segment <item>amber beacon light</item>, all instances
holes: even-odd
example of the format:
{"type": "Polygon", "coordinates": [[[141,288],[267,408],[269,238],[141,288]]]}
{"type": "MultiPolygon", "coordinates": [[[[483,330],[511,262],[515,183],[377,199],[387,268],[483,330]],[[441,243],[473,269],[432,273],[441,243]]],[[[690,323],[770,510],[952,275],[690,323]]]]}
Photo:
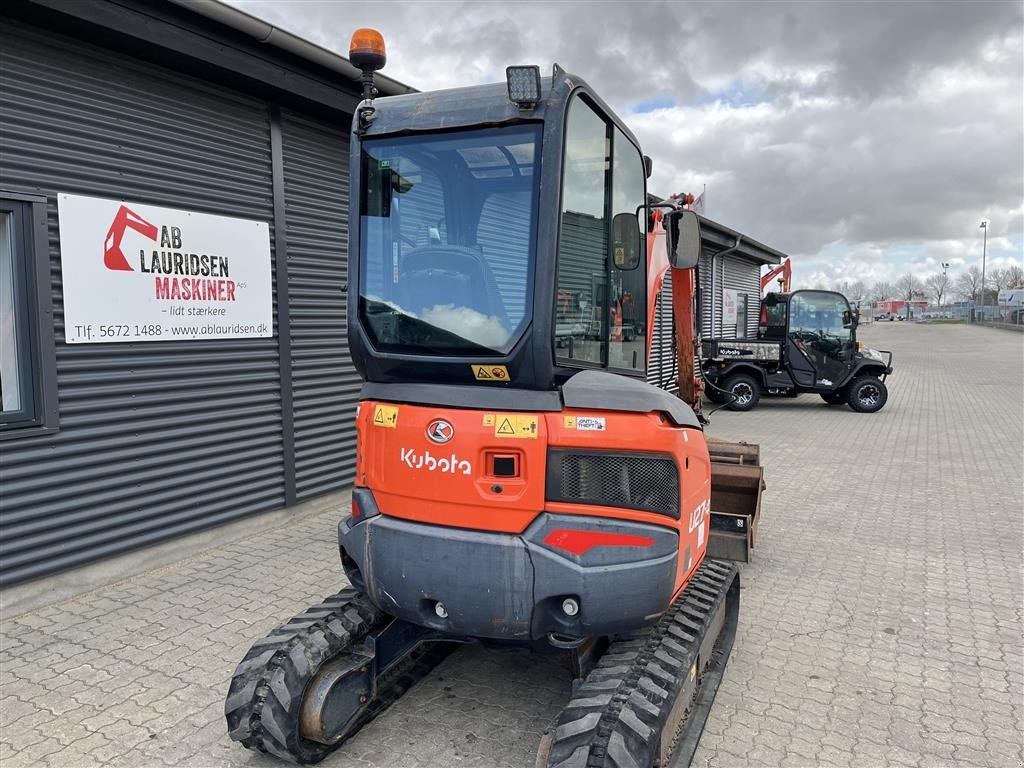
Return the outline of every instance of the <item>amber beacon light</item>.
{"type": "Polygon", "coordinates": [[[386,63],[386,51],[383,36],[379,31],[369,28],[359,28],[353,33],[350,44],[349,53],[349,58],[352,64],[361,70],[364,74],[376,72],[384,67],[386,63]]]}
{"type": "MultiPolygon", "coordinates": [[[[383,36],[379,31],[369,28],[359,28],[353,34],[350,42],[349,61],[362,72],[361,79],[364,101],[371,102],[378,93],[372,81],[374,73],[386,65],[386,52],[383,36]]],[[[365,131],[373,118],[375,111],[370,103],[359,108],[358,113],[358,132],[365,131]]]]}

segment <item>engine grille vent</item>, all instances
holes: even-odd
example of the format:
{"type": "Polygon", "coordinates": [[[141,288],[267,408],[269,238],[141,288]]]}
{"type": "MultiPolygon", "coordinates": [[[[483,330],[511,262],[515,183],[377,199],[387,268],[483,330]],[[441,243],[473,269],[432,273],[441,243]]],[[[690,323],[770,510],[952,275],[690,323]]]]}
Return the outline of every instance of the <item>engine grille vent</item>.
{"type": "Polygon", "coordinates": [[[671,457],[663,454],[615,453],[591,451],[551,449],[548,456],[547,497],[549,501],[592,504],[643,510],[679,518],[679,479],[677,465],[671,457]]]}

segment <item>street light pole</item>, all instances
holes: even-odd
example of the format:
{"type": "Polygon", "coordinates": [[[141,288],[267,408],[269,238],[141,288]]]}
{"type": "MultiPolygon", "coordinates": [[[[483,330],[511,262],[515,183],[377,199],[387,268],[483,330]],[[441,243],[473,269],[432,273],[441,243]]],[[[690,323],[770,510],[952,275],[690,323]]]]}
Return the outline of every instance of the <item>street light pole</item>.
{"type": "MultiPolygon", "coordinates": [[[[943,270],[943,279],[942,284],[943,294],[941,295],[945,296],[948,284],[947,271],[950,265],[951,264],[947,262],[943,262],[941,266],[943,270]]],[[[940,297],[940,310],[943,305],[940,297]]]]}
{"type": "Polygon", "coordinates": [[[985,294],[985,272],[986,256],[988,220],[983,220],[978,227],[983,229],[983,259],[981,281],[981,321],[984,322],[985,294]]]}

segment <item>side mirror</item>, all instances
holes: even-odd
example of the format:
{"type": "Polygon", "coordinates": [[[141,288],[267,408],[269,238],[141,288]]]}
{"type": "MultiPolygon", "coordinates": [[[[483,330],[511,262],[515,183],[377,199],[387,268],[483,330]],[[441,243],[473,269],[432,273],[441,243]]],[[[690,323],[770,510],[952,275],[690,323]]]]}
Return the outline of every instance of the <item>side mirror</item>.
{"type": "Polygon", "coordinates": [[[843,328],[855,328],[858,323],[858,319],[855,313],[850,310],[844,310],[842,317],[843,328]]]}
{"type": "Polygon", "coordinates": [[[642,239],[638,220],[635,214],[623,212],[615,215],[612,221],[613,243],[613,263],[616,268],[625,271],[633,270],[639,266],[642,251],[641,247],[642,239]]]}
{"type": "Polygon", "coordinates": [[[693,210],[674,210],[665,215],[664,222],[666,231],[669,262],[674,269],[689,269],[694,267],[698,264],[701,251],[701,244],[700,225],[698,215],[693,210]]]}
{"type": "Polygon", "coordinates": [[[645,174],[646,178],[650,178],[653,172],[653,161],[651,157],[643,154],[643,159],[645,170],[645,174]]]}

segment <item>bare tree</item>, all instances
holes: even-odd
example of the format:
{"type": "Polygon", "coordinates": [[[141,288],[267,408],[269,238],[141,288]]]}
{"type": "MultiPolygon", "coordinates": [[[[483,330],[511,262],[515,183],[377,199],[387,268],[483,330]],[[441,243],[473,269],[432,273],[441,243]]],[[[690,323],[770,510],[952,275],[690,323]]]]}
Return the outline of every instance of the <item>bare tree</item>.
{"type": "Polygon", "coordinates": [[[896,286],[897,291],[900,297],[908,301],[921,298],[924,294],[924,285],[914,272],[909,271],[899,279],[896,286]]]}
{"type": "Polygon", "coordinates": [[[972,302],[976,302],[980,294],[981,284],[981,273],[977,266],[971,266],[959,275],[956,282],[956,289],[961,296],[972,302]]]}
{"type": "Polygon", "coordinates": [[[948,290],[950,281],[945,271],[937,274],[930,275],[925,281],[925,287],[928,293],[934,300],[936,306],[943,306],[943,298],[946,294],[948,290]]]}
{"type": "Polygon", "coordinates": [[[896,286],[900,298],[905,299],[907,303],[903,311],[906,318],[910,319],[913,315],[911,302],[924,296],[924,286],[920,279],[911,271],[909,271],[899,279],[896,286]]]}
{"type": "Polygon", "coordinates": [[[986,278],[986,287],[997,292],[1006,288],[1009,277],[1007,270],[997,268],[990,271],[986,278]]]}
{"type": "Polygon", "coordinates": [[[1021,266],[1014,264],[1009,267],[1005,270],[1006,276],[1006,283],[1005,288],[1014,289],[1024,288],[1024,270],[1021,266]]]}
{"type": "Polygon", "coordinates": [[[870,298],[874,301],[882,301],[895,297],[896,291],[892,284],[882,281],[875,283],[870,292],[870,298]]]}
{"type": "Polygon", "coordinates": [[[862,281],[858,280],[850,282],[844,280],[838,289],[850,302],[858,304],[867,298],[867,291],[862,281]]]}

